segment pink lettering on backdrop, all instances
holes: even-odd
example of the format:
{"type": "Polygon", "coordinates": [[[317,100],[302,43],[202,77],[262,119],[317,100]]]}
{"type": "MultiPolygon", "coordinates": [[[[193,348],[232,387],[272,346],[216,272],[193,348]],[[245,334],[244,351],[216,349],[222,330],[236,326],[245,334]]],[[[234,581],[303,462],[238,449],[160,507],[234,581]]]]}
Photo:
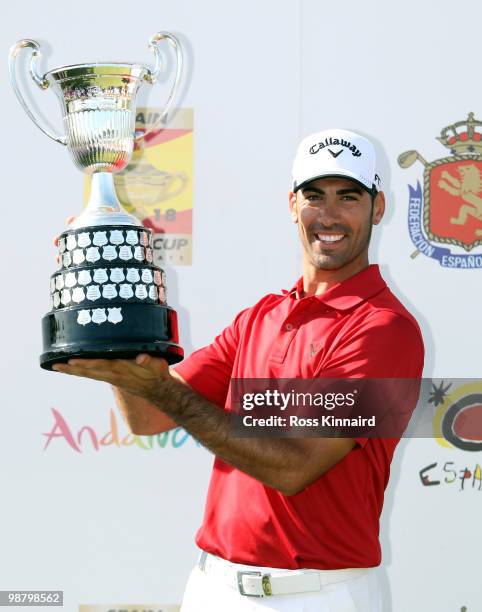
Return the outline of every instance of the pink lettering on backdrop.
{"type": "Polygon", "coordinates": [[[84,425],[79,428],[72,427],[58,409],[51,407],[53,422],[49,431],[42,434],[46,439],[43,450],[47,450],[53,443],[57,444],[61,441],[76,452],[81,453],[87,450],[93,450],[97,452],[106,447],[124,447],[135,446],[144,450],[162,449],[167,447],[180,448],[191,439],[196,445],[201,446],[184,429],[178,428],[165,432],[148,436],[141,436],[129,433],[123,436],[119,433],[117,418],[115,411],[111,409],[109,413],[109,429],[105,431],[98,431],[98,426],[84,425]]]}

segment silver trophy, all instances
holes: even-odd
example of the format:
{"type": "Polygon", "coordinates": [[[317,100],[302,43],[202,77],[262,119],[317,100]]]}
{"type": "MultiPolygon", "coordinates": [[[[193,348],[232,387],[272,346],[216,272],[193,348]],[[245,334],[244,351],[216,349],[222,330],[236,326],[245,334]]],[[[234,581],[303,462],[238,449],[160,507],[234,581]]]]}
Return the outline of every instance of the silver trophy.
{"type": "Polygon", "coordinates": [[[35,40],[23,39],[12,47],[9,57],[10,80],[18,100],[30,118],[40,130],[53,140],[67,147],[76,166],[91,177],[91,194],[87,205],[68,230],[62,233],[59,240],[59,270],[50,277],[51,310],[43,319],[43,352],[40,358],[40,366],[49,370],[54,363],[65,361],[72,357],[130,358],[142,351],[164,357],[172,364],[182,360],[183,351],[178,342],[177,314],[166,302],[165,272],[153,264],[152,232],[122,207],[115,193],[113,175],[126,167],[130,160],[135,142],[164,127],[180,83],[182,71],[182,50],[176,38],[167,32],[157,32],[148,43],[155,55],[155,67],[123,63],[97,63],[73,65],[54,69],[43,75],[39,72],[40,46],[35,40]],[[173,45],[176,56],[176,67],[173,85],[163,111],[154,125],[141,136],[135,137],[136,95],[143,82],[154,84],[163,67],[162,40],[173,45]],[[31,49],[30,76],[41,89],[53,88],[61,103],[65,136],[52,133],[30,108],[17,82],[15,65],[18,52],[25,48],[31,49]]]}

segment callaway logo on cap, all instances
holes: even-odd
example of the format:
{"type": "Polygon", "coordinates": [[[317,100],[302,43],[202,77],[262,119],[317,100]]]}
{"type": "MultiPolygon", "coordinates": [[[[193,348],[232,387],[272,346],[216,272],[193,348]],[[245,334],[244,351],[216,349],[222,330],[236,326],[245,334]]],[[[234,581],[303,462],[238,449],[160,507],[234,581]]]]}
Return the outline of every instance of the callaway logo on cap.
{"type": "Polygon", "coordinates": [[[332,129],[312,134],[303,139],[299,146],[292,169],[293,191],[296,191],[310,181],[325,177],[346,177],[358,183],[371,194],[376,194],[381,188],[381,180],[376,171],[376,155],[372,143],[366,138],[354,132],[340,129],[332,129]]]}

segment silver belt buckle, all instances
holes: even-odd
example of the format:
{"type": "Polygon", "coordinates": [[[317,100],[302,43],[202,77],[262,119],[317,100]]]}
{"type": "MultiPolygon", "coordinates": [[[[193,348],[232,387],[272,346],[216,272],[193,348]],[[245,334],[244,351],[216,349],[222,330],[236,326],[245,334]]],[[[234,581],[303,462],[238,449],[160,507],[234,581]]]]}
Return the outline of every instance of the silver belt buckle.
{"type": "Polygon", "coordinates": [[[269,574],[262,574],[262,572],[256,571],[237,571],[237,582],[239,591],[241,595],[251,597],[255,597],[272,596],[272,591],[269,574]],[[255,575],[261,577],[261,585],[264,595],[252,594],[245,592],[243,584],[242,579],[244,575],[255,575]]]}

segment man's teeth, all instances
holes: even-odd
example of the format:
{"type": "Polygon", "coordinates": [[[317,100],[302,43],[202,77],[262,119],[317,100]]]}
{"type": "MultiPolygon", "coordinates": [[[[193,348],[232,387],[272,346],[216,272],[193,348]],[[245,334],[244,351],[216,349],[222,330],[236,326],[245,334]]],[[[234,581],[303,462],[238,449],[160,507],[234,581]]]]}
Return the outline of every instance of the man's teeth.
{"type": "Polygon", "coordinates": [[[343,234],[337,235],[327,235],[321,234],[317,233],[319,234],[315,234],[316,239],[322,241],[331,242],[335,242],[341,240],[344,236],[343,234]]]}

